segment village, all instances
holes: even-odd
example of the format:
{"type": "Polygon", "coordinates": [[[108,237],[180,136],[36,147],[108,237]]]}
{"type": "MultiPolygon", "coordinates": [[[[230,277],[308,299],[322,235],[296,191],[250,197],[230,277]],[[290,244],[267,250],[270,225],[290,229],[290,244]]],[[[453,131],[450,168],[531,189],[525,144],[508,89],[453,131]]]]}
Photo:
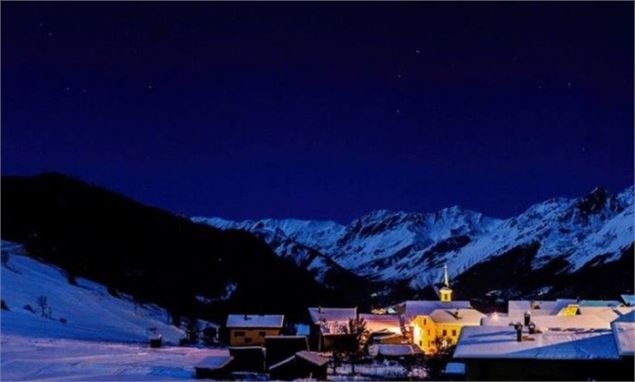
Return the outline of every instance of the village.
{"type": "MultiPolygon", "coordinates": [[[[310,325],[296,324],[286,326],[284,314],[229,314],[224,328],[214,328],[215,341],[226,345],[226,354],[207,357],[194,367],[195,378],[223,380],[292,380],[303,379],[326,380],[601,380],[633,380],[635,341],[635,295],[622,295],[613,300],[558,299],[554,300],[511,300],[507,302],[507,311],[483,313],[473,307],[469,301],[454,300],[447,268],[443,267],[443,287],[438,288],[438,300],[413,300],[365,313],[354,307],[309,307],[306,312],[310,325]]],[[[151,347],[161,347],[161,335],[155,333],[151,339],[151,347]]]]}

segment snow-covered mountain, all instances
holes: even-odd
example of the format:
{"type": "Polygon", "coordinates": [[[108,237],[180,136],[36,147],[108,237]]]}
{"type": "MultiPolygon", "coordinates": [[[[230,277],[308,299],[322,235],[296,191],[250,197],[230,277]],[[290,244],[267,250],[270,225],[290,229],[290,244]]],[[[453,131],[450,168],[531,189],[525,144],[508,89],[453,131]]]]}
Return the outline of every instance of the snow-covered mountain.
{"type": "Polygon", "coordinates": [[[610,194],[600,187],[581,198],[555,198],[532,206],[520,215],[506,219],[496,219],[457,206],[430,213],[410,213],[381,210],[370,213],[346,225],[330,222],[298,220],[294,219],[280,220],[268,219],[233,222],[222,219],[197,217],[192,220],[206,223],[222,229],[243,229],[256,234],[269,243],[278,255],[293,258],[297,263],[315,271],[319,280],[322,273],[319,269],[330,269],[338,266],[370,279],[389,282],[406,281],[412,287],[417,289],[432,285],[438,281],[442,264],[447,263],[450,273],[455,277],[466,272],[474,267],[518,248],[535,247],[535,253],[531,253],[531,270],[538,270],[557,259],[561,265],[557,272],[574,273],[585,267],[616,261],[633,243],[633,186],[618,194],[610,194]]]}

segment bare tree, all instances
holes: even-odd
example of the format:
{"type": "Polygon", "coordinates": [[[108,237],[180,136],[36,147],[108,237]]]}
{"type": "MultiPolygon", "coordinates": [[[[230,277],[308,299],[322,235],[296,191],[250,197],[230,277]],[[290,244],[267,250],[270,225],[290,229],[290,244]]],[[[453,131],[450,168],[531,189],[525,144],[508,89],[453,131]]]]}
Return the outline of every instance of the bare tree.
{"type": "Polygon", "coordinates": [[[350,335],[351,343],[346,352],[351,363],[351,371],[354,376],[355,374],[355,362],[364,355],[368,339],[369,332],[366,328],[366,323],[364,319],[357,317],[349,320],[347,332],[350,335]]]}
{"type": "Polygon", "coordinates": [[[52,316],[52,309],[48,304],[47,296],[41,295],[39,296],[38,296],[36,301],[37,305],[40,309],[41,316],[45,318],[49,318],[49,320],[52,316]]]}

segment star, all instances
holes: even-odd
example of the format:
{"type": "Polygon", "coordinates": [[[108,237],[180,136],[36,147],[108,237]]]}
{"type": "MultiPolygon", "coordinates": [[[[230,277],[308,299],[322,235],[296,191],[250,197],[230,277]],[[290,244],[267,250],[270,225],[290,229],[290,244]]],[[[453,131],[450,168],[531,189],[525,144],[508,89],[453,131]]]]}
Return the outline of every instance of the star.
{"type": "Polygon", "coordinates": [[[148,84],[147,87],[148,90],[153,90],[154,86],[152,84],[148,84]]]}
{"type": "Polygon", "coordinates": [[[402,75],[398,73],[396,76],[399,80],[400,79],[402,78],[402,75]]]}
{"type": "Polygon", "coordinates": [[[418,56],[421,52],[421,50],[417,49],[416,48],[415,52],[418,56]]]}
{"type": "Polygon", "coordinates": [[[567,83],[567,87],[570,88],[571,88],[572,83],[570,81],[567,83]]]}
{"type": "Polygon", "coordinates": [[[48,36],[51,37],[53,36],[53,33],[52,32],[48,32],[48,36]]]}

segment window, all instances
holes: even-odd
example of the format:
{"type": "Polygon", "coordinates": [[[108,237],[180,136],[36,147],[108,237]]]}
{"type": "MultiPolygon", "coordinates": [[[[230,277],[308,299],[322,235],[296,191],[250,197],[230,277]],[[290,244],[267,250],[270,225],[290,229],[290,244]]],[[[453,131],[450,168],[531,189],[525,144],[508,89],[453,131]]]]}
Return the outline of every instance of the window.
{"type": "Polygon", "coordinates": [[[234,331],[234,337],[243,337],[245,336],[245,332],[243,331],[234,331]]]}
{"type": "Polygon", "coordinates": [[[452,330],[452,336],[456,336],[457,335],[457,331],[456,330],[452,330]]]}
{"type": "Polygon", "coordinates": [[[425,317],[423,321],[424,325],[427,325],[427,320],[425,317]]]}
{"type": "Polygon", "coordinates": [[[266,332],[262,331],[260,331],[259,334],[260,337],[264,337],[266,336],[266,332]]]}
{"type": "Polygon", "coordinates": [[[248,337],[245,337],[244,342],[246,343],[250,343],[252,342],[252,338],[248,337]]]}
{"type": "Polygon", "coordinates": [[[421,347],[422,345],[423,347],[421,339],[419,342],[419,346],[421,347]]]}
{"type": "Polygon", "coordinates": [[[442,332],[442,336],[447,336],[447,330],[444,329],[442,332]]]}
{"type": "Polygon", "coordinates": [[[430,329],[428,329],[427,332],[428,335],[432,334],[431,333],[430,329]]]}

